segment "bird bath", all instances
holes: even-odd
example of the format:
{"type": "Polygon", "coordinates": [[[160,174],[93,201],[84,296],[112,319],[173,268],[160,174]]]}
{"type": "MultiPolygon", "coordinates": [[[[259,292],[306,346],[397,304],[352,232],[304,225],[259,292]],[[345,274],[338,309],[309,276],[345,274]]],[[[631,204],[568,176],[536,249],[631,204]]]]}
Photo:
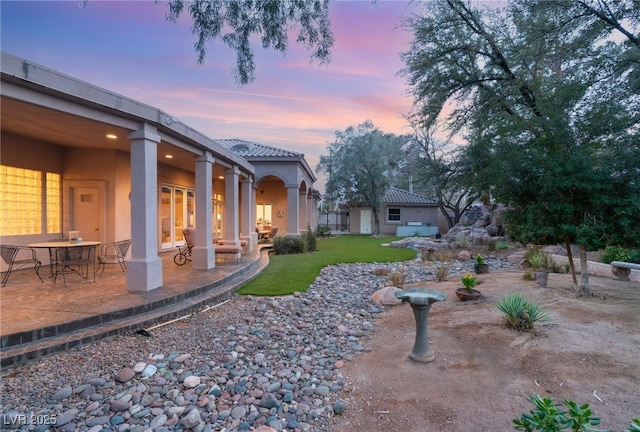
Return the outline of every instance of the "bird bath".
{"type": "Polygon", "coordinates": [[[446,295],[443,293],[434,289],[426,288],[411,288],[411,289],[396,292],[395,297],[405,302],[409,302],[413,310],[416,323],[416,336],[414,346],[412,351],[409,355],[410,359],[417,362],[426,363],[435,359],[435,355],[429,345],[427,333],[427,320],[429,309],[434,302],[446,300],[446,295]]]}

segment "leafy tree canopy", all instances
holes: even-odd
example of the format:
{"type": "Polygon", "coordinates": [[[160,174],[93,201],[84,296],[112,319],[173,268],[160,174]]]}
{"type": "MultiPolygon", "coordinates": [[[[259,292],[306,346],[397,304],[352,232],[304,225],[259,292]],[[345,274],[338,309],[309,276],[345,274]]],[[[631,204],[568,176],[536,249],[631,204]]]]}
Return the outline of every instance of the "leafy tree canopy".
{"type": "Polygon", "coordinates": [[[415,99],[416,114],[423,120],[422,127],[429,129],[444,116],[450,131],[462,133],[470,141],[464,151],[473,162],[475,180],[479,187],[489,186],[494,197],[511,208],[507,218],[509,234],[520,240],[544,244],[576,242],[586,248],[597,248],[608,242],[639,243],[640,229],[631,222],[640,219],[640,151],[639,147],[640,101],[637,76],[640,70],[639,11],[637,0],[610,2],[591,0],[542,2],[535,0],[511,0],[502,8],[479,8],[464,0],[444,0],[426,4],[424,14],[408,21],[415,36],[410,50],[402,55],[406,66],[403,70],[415,99]]]}
{"type": "Polygon", "coordinates": [[[329,144],[330,156],[321,156],[316,171],[325,173],[328,178],[326,189],[326,194],[336,200],[346,202],[355,205],[365,205],[370,206],[374,217],[375,229],[375,234],[380,236],[379,217],[378,213],[383,207],[384,195],[396,177],[402,156],[402,148],[409,138],[383,132],[374,125],[372,121],[368,120],[356,127],[351,126],[343,131],[335,131],[336,140],[329,144]]]}
{"type": "Polygon", "coordinates": [[[234,73],[237,82],[242,85],[252,82],[255,77],[254,51],[251,45],[252,37],[259,38],[262,48],[269,49],[285,53],[289,44],[289,31],[297,26],[297,35],[296,42],[306,47],[311,53],[311,59],[318,59],[322,65],[330,61],[330,52],[334,41],[329,18],[329,8],[330,0],[247,0],[170,0],[167,20],[176,21],[182,13],[188,13],[193,21],[192,31],[197,38],[195,45],[199,63],[204,63],[208,43],[219,38],[231,49],[236,52],[237,58],[234,73]]]}

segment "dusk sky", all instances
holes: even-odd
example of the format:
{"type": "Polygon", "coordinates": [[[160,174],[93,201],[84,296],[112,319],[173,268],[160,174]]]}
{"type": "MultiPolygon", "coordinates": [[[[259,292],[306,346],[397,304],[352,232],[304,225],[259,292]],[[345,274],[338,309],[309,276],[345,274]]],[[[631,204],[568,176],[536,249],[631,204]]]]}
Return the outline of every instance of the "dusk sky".
{"type": "MultiPolygon", "coordinates": [[[[166,21],[167,3],[150,1],[109,1],[90,0],[83,9],[77,1],[9,1],[1,0],[1,46],[4,51],[163,110],[187,125],[212,138],[240,138],[304,153],[314,172],[320,155],[327,154],[326,145],[334,140],[336,131],[360,124],[369,119],[383,131],[400,134],[410,132],[402,116],[410,111],[412,100],[407,94],[405,79],[396,74],[403,66],[398,53],[407,50],[412,35],[397,27],[402,19],[416,9],[405,1],[383,0],[374,5],[369,1],[337,1],[331,4],[331,22],[335,40],[331,63],[327,66],[311,63],[309,53],[291,38],[287,54],[263,50],[258,43],[253,46],[256,57],[256,81],[243,87],[236,85],[232,73],[236,54],[218,40],[208,44],[205,65],[198,65],[190,19],[185,14],[177,24],[166,21]]],[[[325,179],[319,175],[319,182],[314,186],[323,192],[325,179]]]]}

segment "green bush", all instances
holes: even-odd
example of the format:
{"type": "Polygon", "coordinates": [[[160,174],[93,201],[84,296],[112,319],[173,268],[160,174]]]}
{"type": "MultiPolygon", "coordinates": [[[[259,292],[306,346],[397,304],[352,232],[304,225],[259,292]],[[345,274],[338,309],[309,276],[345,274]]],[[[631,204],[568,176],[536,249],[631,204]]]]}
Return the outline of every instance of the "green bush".
{"type": "Polygon", "coordinates": [[[315,252],[317,249],[317,240],[316,235],[313,231],[310,226],[307,226],[307,230],[305,236],[305,250],[308,252],[315,252]]]}
{"type": "Polygon", "coordinates": [[[316,234],[319,237],[329,237],[331,234],[331,228],[328,226],[320,226],[320,225],[317,227],[316,234]]]}
{"type": "MultiPolygon", "coordinates": [[[[565,399],[563,402],[568,410],[562,408],[562,404],[556,404],[551,397],[546,397],[542,398],[538,395],[529,396],[529,400],[535,405],[536,409],[526,414],[522,414],[519,419],[513,419],[514,429],[529,432],[539,431],[546,432],[557,432],[565,430],[570,430],[576,432],[612,432],[609,430],[596,429],[592,426],[598,426],[601,421],[599,417],[595,417],[592,412],[588,403],[579,406],[575,401],[565,399]]],[[[622,432],[640,432],[640,417],[634,416],[630,427],[622,432]]]]}
{"type": "Polygon", "coordinates": [[[273,249],[276,255],[300,254],[305,252],[305,243],[304,239],[300,236],[290,235],[284,236],[275,236],[273,243],[273,249]]]}
{"type": "Polygon", "coordinates": [[[541,310],[537,304],[529,301],[525,296],[517,293],[507,294],[498,304],[497,307],[504,315],[507,327],[520,331],[527,331],[531,330],[536,322],[546,319],[547,314],[541,310]]]}
{"type": "Polygon", "coordinates": [[[607,246],[600,254],[600,258],[602,262],[608,264],[613,261],[623,261],[628,262],[629,256],[629,251],[625,248],[617,246],[607,246]]]}
{"type": "Polygon", "coordinates": [[[600,419],[597,417],[592,417],[592,413],[589,408],[589,404],[578,406],[575,402],[568,400],[564,400],[564,404],[570,409],[567,411],[562,410],[560,404],[556,404],[551,397],[542,398],[538,395],[530,396],[529,400],[536,406],[536,410],[532,410],[527,414],[522,414],[520,418],[513,420],[515,429],[529,432],[538,431],[558,431],[569,429],[576,431],[584,431],[595,430],[590,427],[600,425],[600,419]]]}
{"type": "Polygon", "coordinates": [[[558,273],[561,269],[559,265],[555,262],[550,254],[544,251],[537,247],[533,247],[526,250],[524,257],[525,261],[532,270],[546,269],[552,272],[558,273]]]}
{"type": "Polygon", "coordinates": [[[600,258],[602,262],[608,264],[614,261],[621,261],[635,263],[640,263],[640,250],[636,249],[630,249],[618,246],[609,245],[600,254],[600,258]]]}
{"type": "Polygon", "coordinates": [[[508,249],[509,246],[507,241],[497,241],[491,240],[488,246],[488,251],[504,250],[508,249]]]}

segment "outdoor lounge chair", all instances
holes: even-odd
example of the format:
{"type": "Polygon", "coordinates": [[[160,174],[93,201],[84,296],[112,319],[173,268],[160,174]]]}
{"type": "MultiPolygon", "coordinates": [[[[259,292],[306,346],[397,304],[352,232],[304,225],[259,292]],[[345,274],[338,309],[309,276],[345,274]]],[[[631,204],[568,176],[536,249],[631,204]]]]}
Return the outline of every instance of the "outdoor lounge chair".
{"type": "MultiPolygon", "coordinates": [[[[192,257],[191,253],[194,246],[193,238],[194,228],[185,228],[183,232],[186,244],[185,246],[177,246],[179,251],[174,257],[174,262],[178,265],[184,265],[187,261],[191,261],[192,257]]],[[[216,254],[234,254],[236,257],[236,262],[239,263],[241,259],[242,246],[219,244],[214,244],[214,249],[216,254]]]]}
{"type": "Polygon", "coordinates": [[[5,286],[13,270],[24,268],[33,267],[39,279],[43,281],[39,273],[39,269],[41,265],[41,261],[37,258],[35,250],[29,247],[24,246],[2,245],[0,247],[0,251],[2,258],[8,266],[7,270],[3,276],[2,281],[2,286],[5,286]]]}

